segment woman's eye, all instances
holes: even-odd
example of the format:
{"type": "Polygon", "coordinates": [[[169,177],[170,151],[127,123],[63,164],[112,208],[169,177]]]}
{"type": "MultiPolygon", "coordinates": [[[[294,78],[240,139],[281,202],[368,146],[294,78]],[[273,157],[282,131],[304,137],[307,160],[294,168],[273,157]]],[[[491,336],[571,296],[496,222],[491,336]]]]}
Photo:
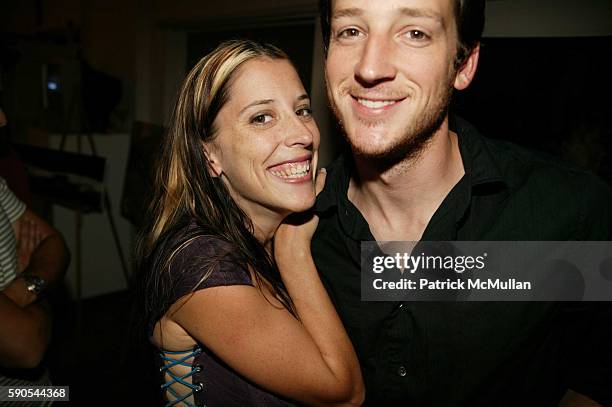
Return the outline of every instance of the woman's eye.
{"type": "Polygon", "coordinates": [[[296,114],[299,116],[306,117],[310,117],[312,114],[312,109],[310,108],[301,108],[296,111],[296,114]]]}
{"type": "Polygon", "coordinates": [[[250,121],[251,123],[258,124],[265,124],[271,121],[272,120],[272,116],[269,114],[261,114],[254,116],[250,121]]]}

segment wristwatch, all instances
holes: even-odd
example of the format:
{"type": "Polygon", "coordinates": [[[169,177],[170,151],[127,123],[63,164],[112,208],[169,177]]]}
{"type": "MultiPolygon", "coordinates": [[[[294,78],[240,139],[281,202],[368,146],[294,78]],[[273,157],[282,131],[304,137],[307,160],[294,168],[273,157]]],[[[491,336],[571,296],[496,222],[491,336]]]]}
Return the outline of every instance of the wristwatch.
{"type": "Polygon", "coordinates": [[[24,280],[26,284],[26,289],[30,292],[34,294],[38,297],[45,287],[46,283],[44,279],[38,276],[25,274],[21,276],[24,280]]]}

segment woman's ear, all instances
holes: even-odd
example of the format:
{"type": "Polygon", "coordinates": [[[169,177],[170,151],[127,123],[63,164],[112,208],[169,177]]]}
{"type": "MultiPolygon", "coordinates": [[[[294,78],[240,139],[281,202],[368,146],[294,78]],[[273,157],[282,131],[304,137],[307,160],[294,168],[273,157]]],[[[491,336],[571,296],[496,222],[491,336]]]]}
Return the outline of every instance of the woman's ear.
{"type": "Polygon", "coordinates": [[[211,173],[211,176],[216,177],[221,177],[223,170],[221,164],[219,155],[216,151],[217,149],[212,145],[207,143],[203,143],[204,153],[207,159],[208,166],[211,173]]]}

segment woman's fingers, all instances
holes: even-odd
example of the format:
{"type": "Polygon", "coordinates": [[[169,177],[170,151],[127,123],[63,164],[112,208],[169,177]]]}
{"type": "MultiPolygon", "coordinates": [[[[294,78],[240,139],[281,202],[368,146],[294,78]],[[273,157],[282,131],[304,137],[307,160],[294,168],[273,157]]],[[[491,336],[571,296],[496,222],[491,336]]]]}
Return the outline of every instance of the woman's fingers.
{"type": "Polygon", "coordinates": [[[323,189],[325,184],[326,174],[326,170],[325,168],[321,168],[317,173],[315,181],[315,190],[317,197],[319,194],[323,189]]]}

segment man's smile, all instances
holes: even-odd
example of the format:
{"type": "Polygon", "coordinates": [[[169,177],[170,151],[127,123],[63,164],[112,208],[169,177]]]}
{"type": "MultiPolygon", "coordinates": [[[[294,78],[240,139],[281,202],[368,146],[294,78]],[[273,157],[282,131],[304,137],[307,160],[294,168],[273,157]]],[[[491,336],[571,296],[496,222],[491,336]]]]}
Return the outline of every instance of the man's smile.
{"type": "Polygon", "coordinates": [[[382,97],[376,98],[355,96],[351,95],[352,103],[355,110],[358,115],[372,116],[373,115],[377,116],[380,115],[385,114],[392,110],[402,103],[406,98],[396,98],[382,97]]]}

